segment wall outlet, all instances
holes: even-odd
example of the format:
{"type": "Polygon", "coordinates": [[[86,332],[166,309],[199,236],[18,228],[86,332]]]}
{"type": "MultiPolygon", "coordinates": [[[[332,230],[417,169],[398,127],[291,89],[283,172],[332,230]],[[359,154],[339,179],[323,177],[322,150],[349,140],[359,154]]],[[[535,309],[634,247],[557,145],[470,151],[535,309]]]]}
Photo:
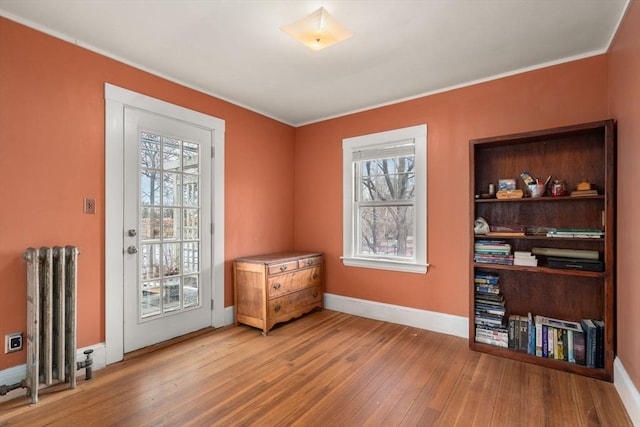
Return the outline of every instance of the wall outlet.
{"type": "Polygon", "coordinates": [[[21,331],[20,333],[7,334],[5,338],[5,353],[9,353],[16,352],[22,350],[23,346],[23,337],[21,331]]]}

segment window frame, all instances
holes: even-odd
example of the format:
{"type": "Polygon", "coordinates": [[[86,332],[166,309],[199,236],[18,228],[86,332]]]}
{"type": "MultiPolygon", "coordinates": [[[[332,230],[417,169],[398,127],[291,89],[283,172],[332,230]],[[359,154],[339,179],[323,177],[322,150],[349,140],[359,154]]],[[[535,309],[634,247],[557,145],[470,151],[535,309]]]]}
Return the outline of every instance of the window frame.
{"type": "Polygon", "coordinates": [[[368,268],[425,274],[428,268],[427,257],[427,124],[414,126],[343,139],[342,143],[343,153],[343,254],[342,259],[345,266],[368,268]],[[358,255],[357,216],[357,203],[355,196],[357,182],[356,169],[354,162],[354,153],[365,150],[382,149],[394,146],[399,142],[413,140],[414,147],[415,199],[414,198],[415,216],[414,220],[415,228],[414,242],[415,260],[404,260],[379,256],[369,257],[358,255]]]}

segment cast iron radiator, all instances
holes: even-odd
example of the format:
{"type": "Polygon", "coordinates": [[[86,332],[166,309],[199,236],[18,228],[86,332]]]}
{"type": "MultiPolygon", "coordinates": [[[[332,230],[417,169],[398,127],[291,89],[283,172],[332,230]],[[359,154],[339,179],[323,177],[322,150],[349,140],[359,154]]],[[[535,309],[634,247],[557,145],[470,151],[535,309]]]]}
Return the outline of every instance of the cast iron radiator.
{"type": "Polygon", "coordinates": [[[76,388],[76,319],[77,261],[80,249],[72,245],[64,247],[43,247],[39,249],[28,248],[24,254],[27,265],[27,330],[26,335],[27,367],[25,385],[33,403],[38,403],[38,390],[41,385],[46,386],[62,382],[69,382],[71,388],[76,388]]]}

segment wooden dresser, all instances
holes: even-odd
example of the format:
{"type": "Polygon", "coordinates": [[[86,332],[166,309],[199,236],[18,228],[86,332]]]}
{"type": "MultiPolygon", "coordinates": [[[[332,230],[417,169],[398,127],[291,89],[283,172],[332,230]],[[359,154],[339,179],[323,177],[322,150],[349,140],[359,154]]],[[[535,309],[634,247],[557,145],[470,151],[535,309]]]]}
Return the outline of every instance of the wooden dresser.
{"type": "Polygon", "coordinates": [[[291,252],[262,255],[239,258],[234,261],[235,322],[249,325],[262,329],[265,336],[276,323],[288,321],[314,309],[323,307],[324,258],[322,253],[312,252],[291,252]]]}

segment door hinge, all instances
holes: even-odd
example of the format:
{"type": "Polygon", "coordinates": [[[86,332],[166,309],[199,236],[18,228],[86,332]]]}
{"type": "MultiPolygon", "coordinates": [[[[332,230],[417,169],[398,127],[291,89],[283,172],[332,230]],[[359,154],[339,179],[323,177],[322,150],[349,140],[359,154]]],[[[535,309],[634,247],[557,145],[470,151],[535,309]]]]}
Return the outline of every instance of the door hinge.
{"type": "Polygon", "coordinates": [[[211,303],[211,311],[215,310],[214,309],[214,301],[212,298],[211,303]]]}
{"type": "Polygon", "coordinates": [[[215,147],[212,146],[211,149],[211,158],[215,158],[215,147]]]}
{"type": "Polygon", "coordinates": [[[213,235],[214,233],[214,225],[212,222],[210,225],[210,234],[213,235]]]}

